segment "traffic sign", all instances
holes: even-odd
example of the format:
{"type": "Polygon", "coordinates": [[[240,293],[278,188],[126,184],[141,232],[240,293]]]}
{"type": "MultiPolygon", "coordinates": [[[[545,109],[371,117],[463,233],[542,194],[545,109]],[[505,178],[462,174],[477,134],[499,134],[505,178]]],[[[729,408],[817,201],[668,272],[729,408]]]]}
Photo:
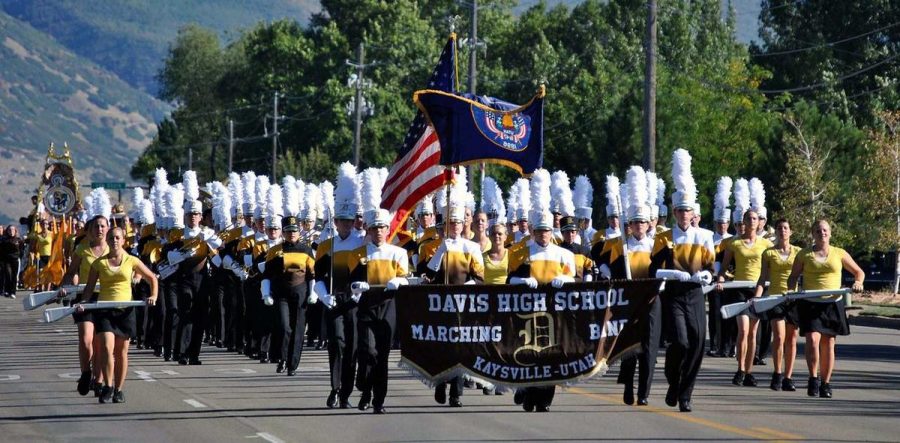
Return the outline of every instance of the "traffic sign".
{"type": "Polygon", "coordinates": [[[103,188],[107,190],[119,190],[126,189],[126,186],[124,182],[91,182],[91,188],[103,188]]]}

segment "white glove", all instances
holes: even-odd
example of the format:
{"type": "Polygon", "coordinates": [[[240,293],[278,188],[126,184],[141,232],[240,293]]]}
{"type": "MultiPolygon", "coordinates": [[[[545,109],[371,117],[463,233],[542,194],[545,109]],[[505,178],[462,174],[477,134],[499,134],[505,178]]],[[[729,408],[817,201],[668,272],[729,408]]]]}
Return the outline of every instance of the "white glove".
{"type": "Polygon", "coordinates": [[[264,261],[262,262],[260,262],[257,266],[260,273],[264,273],[265,271],[266,266],[266,262],[264,261]]]}
{"type": "Polygon", "coordinates": [[[593,275],[589,274],[585,274],[583,277],[583,281],[586,282],[592,282],[593,280],[593,275]]]}
{"type": "Polygon", "coordinates": [[[703,270],[696,273],[691,277],[690,281],[703,285],[707,285],[711,284],[712,280],[712,276],[709,271],[703,270]]]}
{"type": "Polygon", "coordinates": [[[225,255],[223,259],[222,258],[222,263],[224,268],[232,269],[234,262],[230,255],[225,255]]]}
{"type": "Polygon", "coordinates": [[[611,271],[607,264],[601,264],[598,270],[601,277],[607,279],[611,279],[611,271]]]}
{"type": "Polygon", "coordinates": [[[395,290],[404,285],[408,285],[408,281],[402,277],[396,277],[389,280],[386,284],[386,290],[395,290]]]}
{"type": "Polygon", "coordinates": [[[659,269],[656,274],[656,278],[682,281],[683,282],[691,280],[691,275],[686,272],[677,270],[659,269]]]}
{"type": "Polygon", "coordinates": [[[243,261],[244,263],[244,267],[248,268],[252,267],[253,257],[249,254],[245,254],[244,257],[243,261]]]}
{"type": "Polygon", "coordinates": [[[274,305],[274,300],[271,295],[271,281],[267,279],[263,279],[261,283],[261,289],[262,299],[265,305],[270,306],[274,305]]]}
{"type": "Polygon", "coordinates": [[[351,300],[356,303],[359,303],[360,299],[361,299],[362,293],[357,293],[355,292],[351,294],[351,300]]]}
{"type": "Polygon", "coordinates": [[[464,285],[474,285],[478,283],[474,280],[469,280],[465,282],[464,285]]]}
{"type": "Polygon", "coordinates": [[[532,289],[536,289],[538,287],[538,283],[536,279],[532,277],[528,277],[524,278],[520,277],[513,277],[509,280],[511,284],[523,284],[527,286],[532,289]]]}
{"type": "Polygon", "coordinates": [[[217,254],[213,256],[211,260],[213,265],[217,267],[219,267],[221,266],[223,262],[221,258],[218,254],[217,254]]]}
{"type": "Polygon", "coordinates": [[[355,282],[351,283],[351,291],[354,295],[358,294],[362,294],[362,293],[367,291],[371,288],[367,282],[358,281],[360,282],[355,282]]]}
{"type": "Polygon", "coordinates": [[[310,293],[307,299],[307,304],[312,305],[316,304],[319,300],[319,295],[314,292],[310,292],[310,293]]]}
{"type": "Polygon", "coordinates": [[[561,288],[564,284],[574,282],[574,278],[570,276],[566,275],[560,275],[556,277],[551,281],[551,286],[557,289],[561,288]]]}
{"type": "Polygon", "coordinates": [[[220,238],[210,231],[211,233],[211,238],[207,239],[205,239],[205,241],[209,248],[213,250],[220,248],[223,244],[223,242],[220,238]]]}

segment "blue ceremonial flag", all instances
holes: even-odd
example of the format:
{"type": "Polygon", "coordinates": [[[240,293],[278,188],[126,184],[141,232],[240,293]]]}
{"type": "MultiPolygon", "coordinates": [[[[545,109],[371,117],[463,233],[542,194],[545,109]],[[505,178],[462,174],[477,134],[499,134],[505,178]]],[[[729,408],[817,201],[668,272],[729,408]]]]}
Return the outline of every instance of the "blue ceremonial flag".
{"type": "Polygon", "coordinates": [[[451,166],[481,162],[501,164],[515,169],[524,175],[529,175],[542,166],[543,142],[543,102],[545,90],[543,85],[537,95],[525,105],[520,106],[508,103],[495,98],[468,94],[454,94],[436,90],[416,91],[414,101],[424,113],[437,134],[441,145],[440,165],[451,166]]]}

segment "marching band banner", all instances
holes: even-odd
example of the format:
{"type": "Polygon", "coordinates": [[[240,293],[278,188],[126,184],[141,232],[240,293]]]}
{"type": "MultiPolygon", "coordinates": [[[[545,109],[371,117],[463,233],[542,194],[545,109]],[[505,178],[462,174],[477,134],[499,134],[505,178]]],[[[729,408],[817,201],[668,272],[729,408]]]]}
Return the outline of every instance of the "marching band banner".
{"type": "Polygon", "coordinates": [[[574,383],[605,372],[609,364],[639,347],[643,318],[660,289],[661,280],[640,280],[565,284],[560,290],[547,285],[534,289],[521,285],[423,285],[402,287],[395,296],[397,309],[397,331],[401,345],[401,364],[429,383],[436,383],[464,374],[502,386],[521,387],[574,383]]]}

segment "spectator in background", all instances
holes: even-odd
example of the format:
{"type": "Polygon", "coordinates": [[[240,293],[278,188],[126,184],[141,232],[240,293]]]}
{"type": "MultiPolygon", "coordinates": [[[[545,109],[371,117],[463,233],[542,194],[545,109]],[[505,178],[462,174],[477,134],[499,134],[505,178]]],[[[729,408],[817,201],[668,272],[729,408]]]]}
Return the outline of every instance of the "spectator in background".
{"type": "Polygon", "coordinates": [[[15,298],[18,279],[19,262],[24,252],[24,244],[18,233],[18,228],[14,225],[8,225],[3,231],[2,237],[0,237],[0,294],[7,297],[15,298]]]}

